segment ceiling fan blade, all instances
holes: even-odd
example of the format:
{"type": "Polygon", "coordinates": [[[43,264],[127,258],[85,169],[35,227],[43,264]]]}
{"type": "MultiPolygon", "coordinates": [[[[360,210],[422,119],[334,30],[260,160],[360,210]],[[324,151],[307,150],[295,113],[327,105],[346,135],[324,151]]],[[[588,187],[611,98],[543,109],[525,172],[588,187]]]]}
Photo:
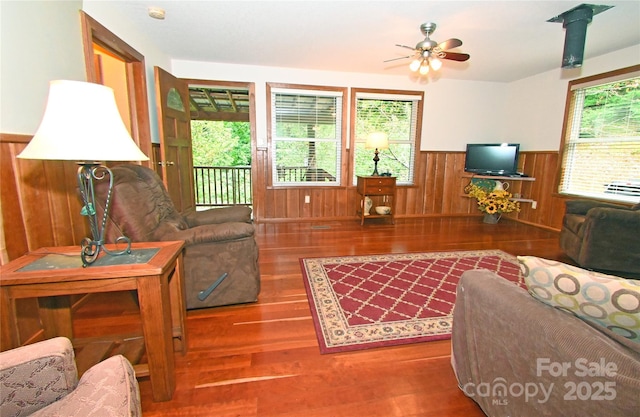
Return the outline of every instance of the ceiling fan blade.
{"type": "Polygon", "coordinates": [[[437,47],[441,50],[446,50],[458,47],[462,45],[464,43],[459,39],[455,38],[451,38],[437,45],[437,47]]]}
{"type": "Polygon", "coordinates": [[[443,56],[439,56],[439,58],[463,62],[463,61],[467,61],[470,57],[470,55],[465,53],[448,52],[444,51],[442,52],[443,56]]]}
{"type": "Polygon", "coordinates": [[[414,50],[416,49],[413,47],[408,46],[399,44],[394,45],[396,46],[409,49],[414,50]]]}
{"type": "Polygon", "coordinates": [[[397,58],[389,59],[382,62],[390,62],[392,61],[404,59],[412,57],[414,55],[410,55],[406,56],[397,58]]]}

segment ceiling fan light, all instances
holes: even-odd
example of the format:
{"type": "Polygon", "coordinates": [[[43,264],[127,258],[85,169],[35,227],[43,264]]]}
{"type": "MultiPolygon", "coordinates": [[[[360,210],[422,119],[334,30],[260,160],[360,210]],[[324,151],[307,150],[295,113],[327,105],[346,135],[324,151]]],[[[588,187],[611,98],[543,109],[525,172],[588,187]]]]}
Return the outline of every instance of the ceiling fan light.
{"type": "Polygon", "coordinates": [[[422,60],[418,59],[416,59],[412,61],[409,66],[410,70],[414,72],[418,70],[420,67],[422,60]]]}
{"type": "Polygon", "coordinates": [[[426,75],[429,71],[430,68],[428,63],[426,62],[425,62],[420,66],[419,71],[419,73],[422,75],[426,75]]]}
{"type": "Polygon", "coordinates": [[[430,65],[431,67],[434,71],[438,71],[441,67],[442,66],[442,62],[441,60],[436,58],[432,58],[430,61],[430,65]]]}

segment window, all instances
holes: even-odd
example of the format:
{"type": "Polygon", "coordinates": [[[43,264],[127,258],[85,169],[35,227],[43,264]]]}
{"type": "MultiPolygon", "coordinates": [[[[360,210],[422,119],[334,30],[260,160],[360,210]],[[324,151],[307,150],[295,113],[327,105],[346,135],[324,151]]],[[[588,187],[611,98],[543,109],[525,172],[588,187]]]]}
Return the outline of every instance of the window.
{"type": "Polygon", "coordinates": [[[414,183],[414,167],[416,156],[416,149],[419,149],[419,129],[421,124],[423,92],[365,90],[353,89],[352,113],[355,113],[352,134],[354,138],[354,174],[352,180],[355,185],[357,175],[371,175],[374,168],[374,150],[365,148],[366,139],[371,133],[382,132],[387,135],[390,148],[379,150],[378,173],[390,173],[396,177],[398,185],[410,185],[414,183]]]}
{"type": "Polygon", "coordinates": [[[559,187],[559,193],[627,202],[640,202],[640,66],[634,66],[626,69],[570,82],[567,100],[567,107],[563,143],[561,150],[562,164],[559,187]]]}
{"type": "Polygon", "coordinates": [[[270,87],[271,127],[271,158],[272,182],[273,186],[293,185],[316,186],[340,186],[342,167],[341,160],[343,145],[343,89],[316,89],[312,87],[292,88],[270,87]]]}

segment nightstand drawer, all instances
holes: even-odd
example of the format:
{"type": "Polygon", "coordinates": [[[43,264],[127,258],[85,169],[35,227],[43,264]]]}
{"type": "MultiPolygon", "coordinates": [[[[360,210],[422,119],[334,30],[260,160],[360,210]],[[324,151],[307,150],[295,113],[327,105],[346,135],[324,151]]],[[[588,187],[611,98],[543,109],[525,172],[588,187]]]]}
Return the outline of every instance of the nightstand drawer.
{"type": "Polygon", "coordinates": [[[373,178],[367,178],[366,181],[366,185],[369,186],[390,187],[396,186],[395,185],[396,181],[396,177],[377,177],[373,178]]]}
{"type": "Polygon", "coordinates": [[[380,186],[367,184],[365,188],[364,189],[364,194],[366,195],[387,194],[394,194],[394,187],[385,185],[386,186],[380,186]]]}

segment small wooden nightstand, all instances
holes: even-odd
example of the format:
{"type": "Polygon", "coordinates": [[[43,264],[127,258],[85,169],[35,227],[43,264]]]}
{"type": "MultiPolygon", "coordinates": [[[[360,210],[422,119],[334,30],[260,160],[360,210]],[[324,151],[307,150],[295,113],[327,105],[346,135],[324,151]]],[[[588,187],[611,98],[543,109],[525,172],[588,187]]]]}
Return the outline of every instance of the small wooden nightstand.
{"type": "Polygon", "coordinates": [[[360,206],[357,212],[360,217],[362,226],[365,219],[376,218],[388,218],[394,224],[396,192],[396,178],[383,176],[357,176],[357,191],[360,196],[360,206]],[[389,206],[391,210],[390,214],[380,215],[375,212],[375,206],[389,206]],[[369,215],[365,215],[364,205],[366,196],[372,198],[373,204],[369,215]]]}

